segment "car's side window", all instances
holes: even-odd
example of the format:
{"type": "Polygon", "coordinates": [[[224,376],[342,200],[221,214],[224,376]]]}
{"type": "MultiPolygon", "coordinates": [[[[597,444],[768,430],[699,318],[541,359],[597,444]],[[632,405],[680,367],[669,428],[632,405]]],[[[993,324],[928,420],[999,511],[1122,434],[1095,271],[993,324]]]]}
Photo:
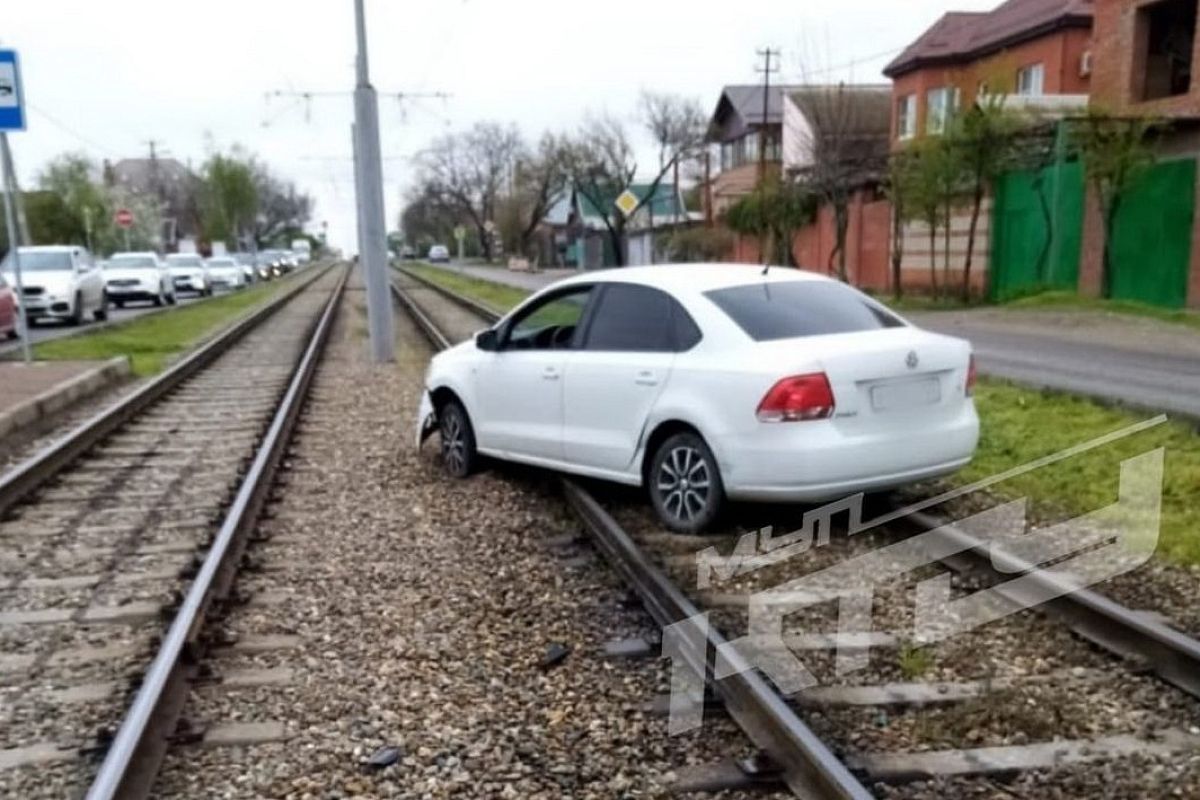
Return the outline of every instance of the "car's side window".
{"type": "Polygon", "coordinates": [[[584,314],[592,288],[588,286],[554,295],[526,309],[509,324],[503,350],[534,350],[565,349],[571,347],[584,314]]]}
{"type": "Polygon", "coordinates": [[[685,310],[667,293],[655,288],[631,284],[613,283],[605,286],[588,329],[585,349],[591,351],[658,352],[675,352],[689,349],[699,341],[699,331],[685,310]]]}

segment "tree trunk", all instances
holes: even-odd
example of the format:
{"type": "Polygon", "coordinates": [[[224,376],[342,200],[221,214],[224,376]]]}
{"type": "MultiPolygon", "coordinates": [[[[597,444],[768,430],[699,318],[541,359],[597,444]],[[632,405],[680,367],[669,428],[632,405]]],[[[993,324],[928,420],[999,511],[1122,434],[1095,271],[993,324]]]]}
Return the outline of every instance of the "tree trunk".
{"type": "Polygon", "coordinates": [[[1104,214],[1103,227],[1104,238],[1103,249],[1101,283],[1101,296],[1105,299],[1112,299],[1113,267],[1112,240],[1116,219],[1120,205],[1120,196],[1114,196],[1109,202],[1109,208],[1104,214]]]}
{"type": "Polygon", "coordinates": [[[969,303],[971,294],[970,277],[977,226],[984,194],[982,182],[977,180],[974,191],[972,211],[968,233],[967,248],[964,263],[964,268],[962,292],[963,303],[969,303]]]}
{"type": "Polygon", "coordinates": [[[900,204],[893,199],[893,214],[892,251],[891,257],[892,263],[892,273],[893,295],[898,299],[902,298],[903,292],[901,277],[901,269],[903,258],[903,210],[900,204]]]}
{"type": "Polygon", "coordinates": [[[848,217],[849,211],[845,200],[835,204],[835,234],[838,257],[838,278],[845,283],[849,283],[848,278],[846,256],[846,242],[848,231],[848,217]]]}
{"type": "Polygon", "coordinates": [[[929,224],[929,242],[930,248],[929,252],[930,262],[931,296],[936,300],[939,294],[938,290],[936,257],[937,253],[936,238],[936,214],[928,220],[929,224]]]}
{"type": "Polygon", "coordinates": [[[951,257],[950,248],[952,224],[952,210],[951,206],[948,202],[944,209],[943,252],[943,276],[942,285],[949,294],[950,291],[950,265],[951,257]]]}

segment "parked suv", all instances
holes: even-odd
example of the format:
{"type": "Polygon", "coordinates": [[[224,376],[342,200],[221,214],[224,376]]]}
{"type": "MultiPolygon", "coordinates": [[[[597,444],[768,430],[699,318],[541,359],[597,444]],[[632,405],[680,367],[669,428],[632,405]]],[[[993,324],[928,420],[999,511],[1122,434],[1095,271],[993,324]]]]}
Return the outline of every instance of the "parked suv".
{"type": "MultiPolygon", "coordinates": [[[[87,248],[71,245],[19,247],[23,294],[17,301],[24,304],[28,320],[32,323],[41,319],[61,319],[72,325],[80,324],[90,312],[96,320],[108,319],[108,301],[103,277],[87,248]]],[[[0,265],[5,281],[15,288],[16,283],[11,252],[0,265]]]]}
{"type": "Polygon", "coordinates": [[[123,307],[126,302],[139,301],[152,301],[154,305],[175,304],[176,294],[170,274],[165,264],[154,251],[116,253],[108,261],[104,272],[108,293],[117,307],[123,307]]]}

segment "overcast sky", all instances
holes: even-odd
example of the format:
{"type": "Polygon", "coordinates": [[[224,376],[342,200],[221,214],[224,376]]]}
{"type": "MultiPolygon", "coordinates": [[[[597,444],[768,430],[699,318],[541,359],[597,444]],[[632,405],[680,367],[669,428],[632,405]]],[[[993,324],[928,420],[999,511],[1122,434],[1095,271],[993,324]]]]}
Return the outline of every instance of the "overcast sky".
{"type": "MultiPolygon", "coordinates": [[[[439,133],[464,128],[480,118],[515,122],[531,139],[544,129],[574,130],[590,108],[633,118],[638,93],[645,88],[688,94],[712,108],[723,84],[755,82],[755,49],[769,45],[783,50],[782,78],[881,82],[880,67],[945,11],[993,8],[999,0],[847,0],[799,3],[794,0],[741,0],[725,3],[688,0],[607,0],[590,3],[532,0],[366,0],[372,81],[379,91],[389,226],[394,226],[414,154],[439,133]],[[398,92],[449,92],[450,99],[400,101],[385,95],[398,92]]],[[[150,138],[167,154],[198,166],[210,146],[245,145],[317,199],[313,230],[327,220],[332,243],[354,250],[353,183],[349,154],[350,97],[319,98],[310,103],[267,95],[276,91],[337,91],[354,87],[353,0],[208,0],[199,3],[176,0],[6,0],[1,44],[19,49],[30,112],[28,130],[10,137],[22,180],[29,186],[43,163],[62,151],[83,150],[98,160],[147,155],[150,138]]]]}

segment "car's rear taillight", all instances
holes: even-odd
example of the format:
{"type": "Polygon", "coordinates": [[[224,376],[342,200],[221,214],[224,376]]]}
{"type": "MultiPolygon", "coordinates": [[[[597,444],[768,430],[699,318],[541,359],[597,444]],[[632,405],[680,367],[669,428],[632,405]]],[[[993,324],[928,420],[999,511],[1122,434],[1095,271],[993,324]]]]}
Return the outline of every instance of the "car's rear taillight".
{"type": "Polygon", "coordinates": [[[757,418],[764,422],[780,422],[822,419],[832,416],[834,409],[834,400],[830,384],[824,372],[785,378],[777,382],[765,395],[757,409],[757,418]]]}
{"type": "Polygon", "coordinates": [[[969,397],[973,396],[973,392],[977,381],[977,373],[975,355],[970,354],[965,384],[965,395],[969,397]]]}

